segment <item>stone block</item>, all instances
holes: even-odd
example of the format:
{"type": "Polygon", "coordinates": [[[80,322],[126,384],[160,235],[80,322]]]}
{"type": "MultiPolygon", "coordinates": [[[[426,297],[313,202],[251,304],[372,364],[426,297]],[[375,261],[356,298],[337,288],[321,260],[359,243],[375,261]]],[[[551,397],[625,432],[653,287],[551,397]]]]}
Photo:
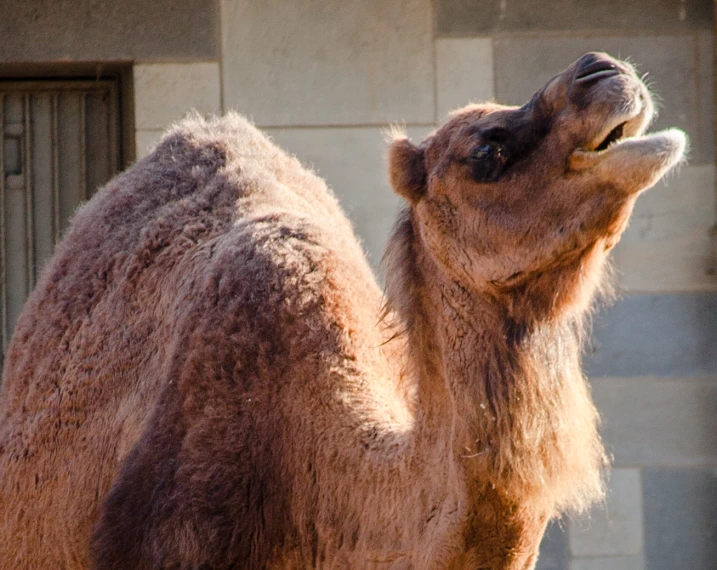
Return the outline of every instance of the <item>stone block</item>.
{"type": "Polygon", "coordinates": [[[451,38],[437,40],[435,44],[437,97],[437,121],[442,122],[448,113],[471,102],[489,101],[494,98],[493,56],[492,49],[492,40],[487,38],[451,38]]]}
{"type": "MultiPolygon", "coordinates": [[[[370,262],[374,268],[378,268],[386,242],[402,200],[390,188],[385,157],[386,145],[383,129],[357,126],[356,128],[321,128],[265,129],[278,145],[299,158],[303,164],[312,167],[328,184],[335,191],[362,241],[370,262]]],[[[429,131],[425,127],[408,130],[414,141],[418,141],[429,131]]]]}
{"type": "Polygon", "coordinates": [[[569,570],[645,570],[645,561],[643,555],[635,555],[633,556],[615,556],[611,557],[579,558],[570,561],[569,570]]]}
{"type": "Polygon", "coordinates": [[[638,198],[628,228],[621,238],[621,243],[631,244],[646,241],[662,241],[706,232],[715,221],[717,214],[717,197],[715,193],[715,165],[689,166],[680,168],[668,176],[638,198]]]}
{"type": "Polygon", "coordinates": [[[567,570],[569,554],[568,537],[563,521],[553,521],[548,526],[541,542],[539,558],[534,570],[567,570]]]}
{"type": "Polygon", "coordinates": [[[218,63],[204,62],[202,63],[174,63],[137,65],[134,69],[135,123],[137,129],[164,129],[194,109],[205,116],[221,112],[219,68],[218,63]]]}
{"type": "Polygon", "coordinates": [[[583,557],[629,555],[639,555],[643,548],[643,526],[641,481],[639,469],[613,469],[611,473],[606,501],[592,509],[587,516],[573,519],[568,522],[570,550],[574,557],[583,557]]]}
{"type": "Polygon", "coordinates": [[[651,570],[713,569],[717,560],[717,469],[713,468],[677,469],[652,468],[644,470],[643,475],[647,567],[651,570]]]}
{"type": "Polygon", "coordinates": [[[135,133],[135,138],[136,160],[139,160],[151,152],[155,147],[161,138],[164,132],[163,130],[137,130],[135,133]]]}
{"type": "Polygon", "coordinates": [[[381,0],[330,2],[315,0],[252,2],[235,2],[223,0],[221,4],[222,25],[224,97],[225,107],[249,115],[261,126],[352,125],[383,124],[390,121],[434,124],[433,41],[430,0],[381,0]]]}
{"type": "Polygon", "coordinates": [[[649,466],[654,465],[677,466],[717,463],[717,444],[715,438],[717,431],[717,376],[713,377],[674,379],[649,377],[641,378],[606,378],[593,380],[592,384],[594,400],[603,420],[602,435],[616,466],[649,466]]]}
{"type": "Polygon", "coordinates": [[[506,32],[565,31],[600,31],[611,32],[619,30],[631,33],[638,31],[649,31],[682,32],[695,29],[709,29],[712,21],[710,0],[632,0],[628,2],[617,0],[590,2],[571,0],[532,0],[528,2],[510,2],[498,0],[437,0],[435,7],[437,35],[442,36],[464,36],[492,34],[506,32]]]}
{"type": "Polygon", "coordinates": [[[698,76],[700,82],[697,102],[699,119],[693,145],[704,154],[698,157],[705,162],[714,162],[717,157],[715,153],[715,129],[716,131],[714,96],[715,92],[714,83],[710,81],[714,74],[714,32],[704,31],[696,35],[698,64],[697,68],[698,76]]]}
{"type": "Polygon", "coordinates": [[[670,127],[680,127],[687,132],[692,141],[690,164],[703,164],[714,162],[714,146],[704,146],[710,142],[701,134],[706,125],[701,124],[700,103],[711,88],[712,75],[706,67],[698,65],[698,43],[693,35],[663,35],[657,36],[502,37],[494,40],[496,99],[500,103],[523,104],[552,77],[588,51],[604,51],[616,57],[630,60],[658,96],[659,115],[653,126],[653,130],[670,127]]]}
{"type": "Polygon", "coordinates": [[[612,255],[618,269],[619,281],[622,289],[632,292],[688,291],[693,290],[717,290],[717,275],[714,271],[714,263],[710,230],[717,220],[717,196],[715,192],[715,167],[711,166],[686,166],[638,198],[628,229],[612,255]]]}
{"type": "Polygon", "coordinates": [[[594,339],[585,359],[585,366],[590,376],[622,377],[627,376],[704,376],[717,374],[717,292],[697,292],[659,295],[647,294],[629,295],[596,317],[593,331],[594,339]]]}
{"type": "Polygon", "coordinates": [[[26,0],[19,2],[4,0],[1,5],[0,32],[0,63],[68,61],[130,61],[173,59],[213,59],[218,57],[217,16],[215,0],[155,0],[148,2],[141,0],[114,0],[110,2],[98,2],[94,0],[26,0]]]}
{"type": "Polygon", "coordinates": [[[712,269],[714,265],[711,241],[707,230],[701,235],[685,236],[659,242],[646,242],[642,241],[617,249],[614,254],[619,270],[619,281],[622,289],[632,292],[687,291],[693,290],[710,291],[717,290],[717,276],[712,269]]]}

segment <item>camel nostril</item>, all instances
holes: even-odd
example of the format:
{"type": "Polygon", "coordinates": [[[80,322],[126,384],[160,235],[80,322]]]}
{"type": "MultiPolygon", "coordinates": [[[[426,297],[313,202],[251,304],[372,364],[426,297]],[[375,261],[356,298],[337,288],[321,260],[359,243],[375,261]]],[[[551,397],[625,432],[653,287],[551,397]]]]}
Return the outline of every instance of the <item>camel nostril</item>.
{"type": "Polygon", "coordinates": [[[592,83],[603,78],[621,74],[622,72],[616,63],[612,60],[597,54],[589,54],[584,56],[575,74],[574,79],[575,83],[584,85],[592,83]]]}

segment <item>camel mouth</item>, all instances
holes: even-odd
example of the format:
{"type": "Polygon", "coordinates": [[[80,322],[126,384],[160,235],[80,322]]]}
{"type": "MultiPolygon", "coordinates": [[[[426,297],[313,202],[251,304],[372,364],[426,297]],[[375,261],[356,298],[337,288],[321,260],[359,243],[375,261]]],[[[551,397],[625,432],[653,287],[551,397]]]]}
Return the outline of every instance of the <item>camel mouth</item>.
{"type": "Polygon", "coordinates": [[[596,143],[593,150],[579,148],[574,151],[570,159],[570,170],[577,171],[603,166],[614,172],[619,172],[621,177],[632,176],[638,172],[642,172],[646,181],[644,184],[636,184],[636,187],[645,188],[652,184],[669,169],[683,161],[688,149],[688,140],[684,132],[679,129],[669,129],[644,135],[645,128],[641,126],[636,130],[631,121],[617,123],[605,136],[596,143]]]}
{"type": "Polygon", "coordinates": [[[586,145],[578,150],[583,152],[592,153],[603,153],[623,143],[629,139],[642,135],[646,127],[646,120],[644,109],[640,109],[637,113],[629,117],[621,116],[615,118],[605,125],[603,129],[586,145]]]}
{"type": "MultiPolygon", "coordinates": [[[[622,87],[630,91],[611,105],[613,109],[592,133],[588,133],[587,140],[573,151],[570,161],[570,170],[582,170],[604,165],[614,165],[619,163],[623,176],[634,169],[641,170],[650,156],[651,171],[663,173],[665,165],[675,165],[683,158],[687,148],[687,138],[678,128],[647,134],[647,129],[654,116],[654,109],[650,95],[642,83],[638,80],[636,90],[634,81],[622,87]]],[[[600,68],[585,77],[612,70],[600,68]]]]}
{"type": "Polygon", "coordinates": [[[595,151],[599,152],[607,149],[609,145],[619,142],[623,138],[625,122],[622,122],[617,126],[613,129],[610,132],[605,138],[595,149],[595,151]]]}

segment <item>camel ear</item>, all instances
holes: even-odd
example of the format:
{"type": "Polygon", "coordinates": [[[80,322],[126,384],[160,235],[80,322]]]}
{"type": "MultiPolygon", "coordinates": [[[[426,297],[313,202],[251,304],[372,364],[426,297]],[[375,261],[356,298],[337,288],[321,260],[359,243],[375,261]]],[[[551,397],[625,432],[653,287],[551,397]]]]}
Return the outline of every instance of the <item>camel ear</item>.
{"type": "Polygon", "coordinates": [[[390,182],[395,192],[414,204],[418,202],[425,192],[427,175],[424,162],[424,151],[417,147],[404,137],[394,139],[389,148],[389,170],[390,182]]]}

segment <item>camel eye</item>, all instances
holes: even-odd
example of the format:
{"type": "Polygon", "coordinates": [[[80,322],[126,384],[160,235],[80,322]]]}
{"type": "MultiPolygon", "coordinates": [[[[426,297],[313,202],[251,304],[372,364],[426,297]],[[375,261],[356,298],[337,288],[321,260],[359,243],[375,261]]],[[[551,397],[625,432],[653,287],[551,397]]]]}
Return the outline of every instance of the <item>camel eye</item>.
{"type": "Polygon", "coordinates": [[[479,144],[473,151],[468,162],[472,165],[472,175],[475,180],[482,182],[496,181],[504,169],[507,162],[507,157],[504,146],[500,144],[492,141],[479,144]]]}
{"type": "Polygon", "coordinates": [[[482,160],[490,157],[494,150],[493,146],[489,144],[485,143],[477,147],[472,154],[472,158],[475,160],[482,160]]]}

